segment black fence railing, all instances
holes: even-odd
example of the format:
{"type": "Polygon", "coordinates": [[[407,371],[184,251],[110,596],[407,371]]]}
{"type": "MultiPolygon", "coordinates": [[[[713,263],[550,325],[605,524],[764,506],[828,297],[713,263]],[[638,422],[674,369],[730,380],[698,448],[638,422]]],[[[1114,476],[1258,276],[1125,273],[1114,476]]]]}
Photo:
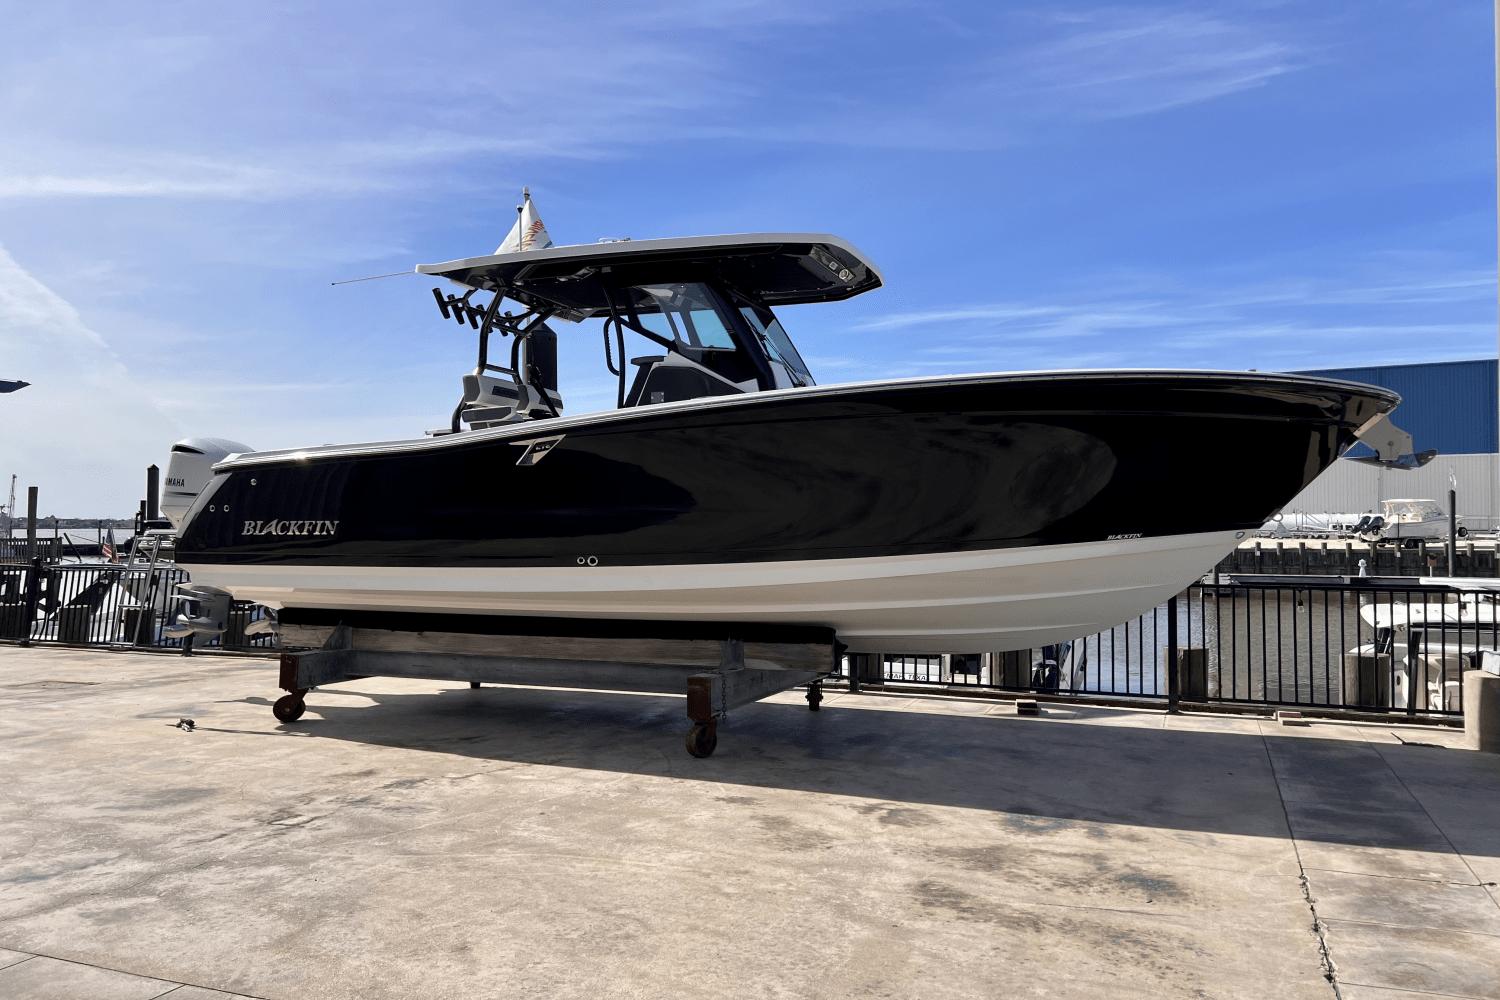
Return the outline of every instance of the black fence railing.
{"type": "Polygon", "coordinates": [[[846,670],[857,670],[862,684],[899,683],[1087,697],[1138,698],[1177,703],[1256,705],[1446,717],[1462,715],[1462,672],[1480,666],[1482,654],[1500,650],[1500,594],[1487,590],[1371,582],[1345,585],[1243,582],[1196,585],[1155,610],[1107,631],[1038,649],[973,655],[908,654],[849,658],[846,670]]]}
{"type": "MultiPolygon", "coordinates": [[[[183,642],[163,633],[177,608],[176,585],[188,581],[188,573],[171,565],[87,563],[49,565],[34,563],[27,565],[0,565],[0,639],[62,644],[180,648],[183,642]]],[[[245,628],[265,613],[259,606],[239,601],[231,607],[229,627],[223,635],[207,642],[198,637],[196,648],[210,647],[245,651],[272,649],[272,635],[245,636],[245,628]]]]}
{"type": "MultiPolygon", "coordinates": [[[[864,684],[896,683],[1044,694],[1079,698],[1142,699],[1167,703],[1277,706],[1453,718],[1463,713],[1462,675],[1491,655],[1500,662],[1500,591],[1373,579],[1344,583],[1238,580],[1193,586],[1157,609],[1108,630],[1037,649],[968,655],[925,653],[847,656],[845,670],[864,684]]],[[[177,608],[176,585],[188,581],[186,572],[169,564],[0,565],[0,639],[66,644],[181,648],[182,642],[163,634],[177,608]]],[[[266,613],[257,604],[235,602],[224,634],[196,648],[272,652],[276,641],[270,632],[246,637],[246,628],[266,613]]]]}
{"type": "Polygon", "coordinates": [[[28,563],[35,558],[40,558],[45,563],[53,563],[59,561],[65,552],[64,541],[61,537],[42,536],[29,541],[25,538],[12,538],[0,537],[0,562],[28,563]]]}

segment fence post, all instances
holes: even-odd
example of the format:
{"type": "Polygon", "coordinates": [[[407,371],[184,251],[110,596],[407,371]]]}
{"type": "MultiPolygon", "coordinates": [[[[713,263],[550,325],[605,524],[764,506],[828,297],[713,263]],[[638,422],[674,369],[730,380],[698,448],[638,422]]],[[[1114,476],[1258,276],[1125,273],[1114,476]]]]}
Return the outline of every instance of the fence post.
{"type": "MultiPolygon", "coordinates": [[[[29,486],[27,490],[27,517],[26,524],[27,546],[27,557],[30,562],[23,614],[21,646],[29,646],[35,619],[43,561],[38,551],[36,534],[37,526],[38,496],[38,486],[29,486]]],[[[12,513],[11,522],[15,520],[12,513]]]]}
{"type": "Polygon", "coordinates": [[[24,619],[21,626],[23,632],[19,645],[23,647],[30,646],[32,633],[36,623],[36,616],[44,570],[44,559],[39,555],[34,555],[30,560],[26,593],[23,608],[24,619]]]}
{"type": "Polygon", "coordinates": [[[27,491],[27,512],[26,525],[27,559],[37,556],[37,529],[38,487],[30,486],[27,491]]]}
{"type": "Polygon", "coordinates": [[[1168,657],[1167,670],[1168,692],[1168,713],[1175,713],[1179,711],[1180,690],[1179,677],[1179,647],[1177,617],[1177,596],[1173,595],[1167,602],[1168,628],[1168,657]]]}
{"type": "MultiPolygon", "coordinates": [[[[1414,717],[1416,712],[1418,675],[1417,664],[1420,641],[1420,630],[1408,627],[1406,655],[1407,703],[1405,712],[1408,717],[1414,717]]],[[[1424,668],[1421,680],[1423,687],[1421,693],[1425,707],[1427,693],[1425,688],[1426,672],[1424,668]]]]}

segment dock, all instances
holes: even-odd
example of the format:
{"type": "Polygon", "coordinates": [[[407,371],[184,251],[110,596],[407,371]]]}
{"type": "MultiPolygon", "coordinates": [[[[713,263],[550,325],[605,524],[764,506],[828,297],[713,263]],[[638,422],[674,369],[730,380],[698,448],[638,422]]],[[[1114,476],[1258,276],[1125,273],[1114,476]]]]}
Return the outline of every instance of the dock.
{"type": "Polygon", "coordinates": [[[1493,534],[1461,538],[1453,549],[1451,569],[1446,543],[1417,538],[1403,544],[1387,541],[1378,544],[1351,538],[1250,537],[1244,540],[1217,564],[1215,572],[1222,575],[1245,574],[1303,574],[1353,577],[1362,576],[1456,576],[1492,578],[1500,574],[1500,545],[1493,534]]]}
{"type": "Polygon", "coordinates": [[[1112,997],[1379,998],[1500,995],[1500,758],[1458,749],[1463,735],[1449,728],[1312,720],[1294,727],[1271,719],[1045,703],[1029,718],[1007,700],[831,690],[817,714],[793,691],[730,713],[733,751],[697,761],[681,753],[681,698],[370,678],[322,689],[295,727],[272,718],[276,663],[269,658],[0,646],[0,752],[8,778],[0,818],[0,996],[120,998],[713,997],[1112,997]]]}

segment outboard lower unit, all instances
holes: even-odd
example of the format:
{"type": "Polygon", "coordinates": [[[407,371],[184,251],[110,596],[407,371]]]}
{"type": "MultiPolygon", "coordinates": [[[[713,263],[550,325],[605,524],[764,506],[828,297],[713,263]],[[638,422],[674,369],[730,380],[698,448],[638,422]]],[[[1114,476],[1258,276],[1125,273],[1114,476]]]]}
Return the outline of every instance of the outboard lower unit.
{"type": "MultiPolygon", "coordinates": [[[[188,438],[172,445],[160,510],[174,528],[180,528],[188,512],[212,477],[214,464],[230,456],[254,451],[249,446],[228,439],[212,438],[188,438]]],[[[171,638],[185,639],[191,636],[216,637],[227,631],[233,597],[226,591],[202,584],[178,583],[175,599],[178,603],[173,623],[163,630],[171,638]]]]}
{"type": "Polygon", "coordinates": [[[174,598],[178,605],[173,623],[165,628],[164,632],[168,637],[178,639],[201,635],[207,638],[222,636],[227,629],[233,598],[228,592],[208,586],[189,583],[177,584],[177,593],[174,598]]]}

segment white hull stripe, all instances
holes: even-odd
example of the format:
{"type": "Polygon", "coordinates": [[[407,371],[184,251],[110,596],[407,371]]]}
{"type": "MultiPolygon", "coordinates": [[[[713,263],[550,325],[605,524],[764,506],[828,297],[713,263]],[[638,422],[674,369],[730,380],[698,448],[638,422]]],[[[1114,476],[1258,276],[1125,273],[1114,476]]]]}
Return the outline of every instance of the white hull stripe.
{"type": "Polygon", "coordinates": [[[1238,531],[918,556],[649,567],[523,567],[489,568],[186,564],[195,582],[220,587],[242,599],[270,605],[448,613],[478,613],[599,618],[781,622],[830,626],[869,649],[920,650],[924,641],[945,651],[999,650],[1071,638],[1114,625],[1149,609],[1205,572],[1237,542],[1238,531]]]}

